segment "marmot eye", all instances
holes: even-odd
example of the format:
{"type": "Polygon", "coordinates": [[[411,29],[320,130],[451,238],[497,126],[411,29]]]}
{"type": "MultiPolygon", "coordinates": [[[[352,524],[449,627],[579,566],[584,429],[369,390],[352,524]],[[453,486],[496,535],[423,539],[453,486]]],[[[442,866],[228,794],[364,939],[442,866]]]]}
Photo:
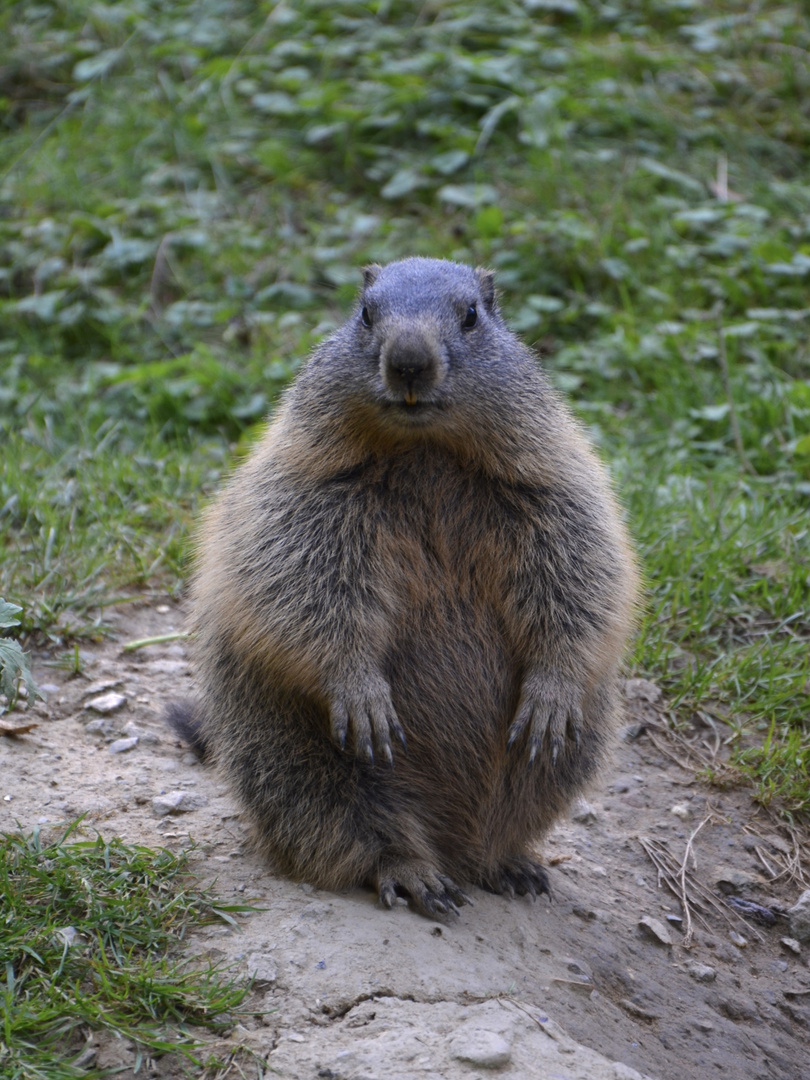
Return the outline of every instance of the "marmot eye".
{"type": "Polygon", "coordinates": [[[369,312],[367,307],[365,305],[361,311],[361,320],[365,328],[371,328],[372,324],[372,320],[369,312]]]}
{"type": "Polygon", "coordinates": [[[467,329],[473,328],[477,322],[477,310],[475,305],[469,305],[465,318],[462,324],[462,328],[467,329]]]}

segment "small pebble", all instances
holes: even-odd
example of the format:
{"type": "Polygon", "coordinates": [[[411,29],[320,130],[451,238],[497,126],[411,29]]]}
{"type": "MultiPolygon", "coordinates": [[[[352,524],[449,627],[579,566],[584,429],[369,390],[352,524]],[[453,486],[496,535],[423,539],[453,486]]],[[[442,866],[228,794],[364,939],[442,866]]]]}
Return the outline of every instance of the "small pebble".
{"type": "Polygon", "coordinates": [[[790,923],[790,936],[800,942],[810,942],[810,890],[806,890],[801,895],[796,904],[789,909],[790,923]]]}
{"type": "Polygon", "coordinates": [[[729,936],[733,944],[740,948],[743,948],[747,947],[748,943],[747,939],[735,931],[731,931],[729,936]]]}
{"type": "Polygon", "coordinates": [[[204,796],[184,791],[175,790],[152,798],[152,805],[153,811],[156,816],[161,817],[171,814],[188,812],[207,806],[207,800],[204,796]]]}
{"type": "Polygon", "coordinates": [[[717,972],[713,967],[696,961],[688,961],[686,965],[686,970],[689,975],[698,982],[707,983],[715,981],[717,972]]]}
{"type": "Polygon", "coordinates": [[[685,820],[690,817],[691,813],[690,807],[684,803],[674,804],[670,809],[670,813],[683,820],[685,820]]]}
{"type": "Polygon", "coordinates": [[[85,704],[84,708],[103,714],[107,714],[117,710],[126,705],[127,700],[125,695],[114,692],[110,692],[91,699],[85,704]]]}
{"type": "Polygon", "coordinates": [[[82,693],[82,697],[91,697],[95,695],[99,695],[114,688],[120,684],[120,679],[107,679],[94,682],[85,687],[82,693]]]}
{"type": "Polygon", "coordinates": [[[570,815],[571,819],[575,822],[583,824],[593,824],[597,819],[598,816],[592,805],[582,798],[578,798],[575,802],[570,815]]]}
{"type": "Polygon", "coordinates": [[[136,735],[135,737],[124,738],[116,740],[109,745],[109,751],[113,754],[118,754],[127,752],[133,749],[138,745],[139,740],[136,735]]]}
{"type": "Polygon", "coordinates": [[[783,937],[779,939],[783,946],[796,955],[801,955],[801,946],[799,941],[794,938],[787,937],[783,937]]]}
{"type": "Polygon", "coordinates": [[[704,1019],[700,1019],[695,1021],[695,1027],[701,1031],[707,1033],[713,1031],[715,1026],[712,1022],[704,1019]]]}
{"type": "Polygon", "coordinates": [[[639,920],[638,925],[651,939],[666,946],[671,947],[673,943],[668,927],[658,919],[648,916],[644,916],[639,920]]]}
{"type": "Polygon", "coordinates": [[[67,926],[58,928],[54,932],[54,936],[60,945],[71,947],[82,943],[81,936],[74,926],[67,926]]]}

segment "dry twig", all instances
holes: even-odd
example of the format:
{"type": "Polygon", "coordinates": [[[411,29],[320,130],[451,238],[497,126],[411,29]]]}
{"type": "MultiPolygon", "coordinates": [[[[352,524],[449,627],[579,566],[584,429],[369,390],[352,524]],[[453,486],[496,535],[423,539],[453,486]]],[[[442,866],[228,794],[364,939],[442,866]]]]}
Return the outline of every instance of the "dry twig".
{"type": "Polygon", "coordinates": [[[0,736],[14,736],[27,733],[39,726],[37,722],[17,721],[8,721],[0,720],[0,736]]]}
{"type": "Polygon", "coordinates": [[[810,888],[810,879],[804,868],[805,860],[810,854],[810,846],[793,825],[786,826],[773,820],[772,824],[777,833],[775,837],[765,836],[750,824],[745,826],[745,831],[758,837],[763,841],[763,845],[756,845],[754,850],[768,873],[771,883],[786,879],[786,884],[795,884],[804,889],[810,888]],[[788,831],[789,841],[777,835],[780,827],[788,831]],[[766,857],[765,846],[769,849],[766,857]],[[780,848],[783,843],[786,850],[780,848]],[[771,863],[777,864],[777,870],[771,863]]]}
{"type": "Polygon", "coordinates": [[[686,881],[687,867],[695,838],[700,831],[711,819],[711,815],[707,815],[692,833],[687,842],[678,877],[681,903],[686,923],[683,945],[686,948],[690,947],[693,935],[693,931],[690,907],[688,898],[686,881]]]}
{"type": "Polygon", "coordinates": [[[711,818],[710,813],[692,833],[687,842],[683,858],[680,864],[669,850],[665,842],[641,836],[639,842],[657,870],[659,888],[663,883],[680,902],[683,910],[686,928],[682,945],[686,948],[691,947],[694,930],[692,923],[694,915],[706,929],[711,929],[707,918],[711,913],[718,914],[734,929],[741,926],[763,940],[757,930],[747,922],[733,915],[711,892],[691,875],[688,866],[690,857],[695,864],[693,844],[698,833],[711,818]]]}

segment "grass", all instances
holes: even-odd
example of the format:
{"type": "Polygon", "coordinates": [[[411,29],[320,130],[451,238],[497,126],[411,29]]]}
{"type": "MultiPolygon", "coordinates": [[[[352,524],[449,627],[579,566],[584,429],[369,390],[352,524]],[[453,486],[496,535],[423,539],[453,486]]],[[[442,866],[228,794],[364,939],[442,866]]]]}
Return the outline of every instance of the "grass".
{"type": "Polygon", "coordinates": [[[148,1057],[174,1053],[199,1067],[203,1030],[222,1031],[247,991],[215,966],[195,967],[176,958],[178,945],[193,926],[220,918],[232,923],[238,906],[220,904],[212,894],[191,887],[186,857],[105,840],[68,842],[76,824],[57,839],[46,843],[40,833],[0,835],[0,966],[2,1013],[0,1032],[0,1076],[9,1080],[66,1080],[103,1075],[87,1052],[87,1036],[102,1031],[133,1043],[137,1070],[148,1057]]]}
{"type": "Polygon", "coordinates": [[[0,595],[23,606],[23,629],[60,639],[103,630],[103,608],[118,596],[183,589],[190,523],[311,346],[348,311],[362,263],[424,253],[494,266],[511,324],[537,348],[611,462],[644,563],[649,599],[631,666],[662,684],[682,721],[711,709],[733,726],[735,769],[750,777],[756,797],[795,817],[810,810],[807,644],[810,637],[807,513],[810,494],[810,186],[810,21],[801,3],[722,0],[708,10],[694,0],[623,0],[610,6],[579,0],[494,0],[485,7],[465,0],[270,3],[200,0],[44,3],[5,5],[0,12],[0,97],[4,101],[0,189],[0,595]]]}

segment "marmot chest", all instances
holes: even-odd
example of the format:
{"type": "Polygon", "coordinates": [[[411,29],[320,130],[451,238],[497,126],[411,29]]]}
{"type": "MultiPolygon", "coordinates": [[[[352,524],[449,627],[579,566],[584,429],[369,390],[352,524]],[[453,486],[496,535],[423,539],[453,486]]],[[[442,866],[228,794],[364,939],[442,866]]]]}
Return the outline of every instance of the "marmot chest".
{"type": "Polygon", "coordinates": [[[497,598],[503,595],[510,542],[508,523],[499,518],[497,502],[484,481],[463,471],[429,469],[391,472],[370,498],[377,503],[368,519],[373,522],[371,542],[381,579],[387,583],[393,597],[413,618],[421,611],[434,613],[438,607],[445,611],[455,608],[483,610],[497,605],[497,598]]]}

